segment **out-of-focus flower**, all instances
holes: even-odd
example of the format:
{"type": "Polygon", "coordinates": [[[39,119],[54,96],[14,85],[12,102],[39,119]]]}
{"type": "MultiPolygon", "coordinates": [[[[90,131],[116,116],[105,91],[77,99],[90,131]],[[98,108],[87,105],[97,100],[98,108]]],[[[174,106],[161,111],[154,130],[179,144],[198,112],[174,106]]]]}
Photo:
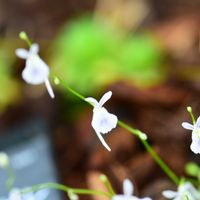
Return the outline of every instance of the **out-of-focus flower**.
{"type": "Polygon", "coordinates": [[[9,158],[7,154],[3,152],[0,152],[0,166],[1,168],[5,168],[8,167],[9,163],[9,158]]]}
{"type": "MultiPolygon", "coordinates": [[[[50,191],[50,189],[46,189],[40,190],[36,192],[34,192],[22,193],[19,188],[12,188],[14,189],[10,190],[9,195],[6,197],[0,197],[0,200],[45,200],[49,197],[50,191]]],[[[27,188],[23,188],[25,189],[29,189],[28,186],[27,188]]]]}
{"type": "Polygon", "coordinates": [[[39,48],[38,44],[32,44],[29,51],[28,51],[25,49],[16,49],[16,55],[21,58],[26,60],[26,63],[25,68],[22,73],[22,78],[29,84],[36,85],[40,84],[45,83],[47,89],[49,94],[53,99],[55,96],[49,81],[49,68],[47,64],[38,56],[39,48]]]}
{"type": "Polygon", "coordinates": [[[123,190],[124,194],[122,195],[120,195],[118,194],[112,197],[112,200],[151,200],[151,198],[147,197],[143,198],[139,198],[135,196],[133,196],[133,194],[134,188],[132,183],[129,179],[125,179],[123,183],[123,190]]]}
{"type": "Polygon", "coordinates": [[[111,151],[110,147],[107,144],[103,138],[101,134],[105,134],[109,132],[114,128],[116,127],[118,119],[117,118],[115,115],[110,113],[103,107],[104,103],[110,99],[112,95],[112,94],[111,90],[103,95],[99,102],[95,99],[91,97],[86,98],[85,100],[90,103],[94,106],[93,113],[92,123],[91,124],[104,147],[109,151],[111,151]]]}
{"type": "Polygon", "coordinates": [[[196,154],[200,153],[200,118],[199,116],[195,124],[193,125],[187,122],[183,122],[182,124],[183,128],[190,130],[192,130],[192,142],[190,147],[192,151],[196,154]]]}
{"type": "Polygon", "coordinates": [[[8,200],[22,200],[20,190],[15,188],[16,189],[12,189],[9,194],[8,200]]]}
{"type": "Polygon", "coordinates": [[[177,191],[167,190],[166,190],[162,192],[163,196],[169,199],[178,200],[199,200],[200,198],[200,194],[192,184],[188,182],[180,184],[177,191]]]}

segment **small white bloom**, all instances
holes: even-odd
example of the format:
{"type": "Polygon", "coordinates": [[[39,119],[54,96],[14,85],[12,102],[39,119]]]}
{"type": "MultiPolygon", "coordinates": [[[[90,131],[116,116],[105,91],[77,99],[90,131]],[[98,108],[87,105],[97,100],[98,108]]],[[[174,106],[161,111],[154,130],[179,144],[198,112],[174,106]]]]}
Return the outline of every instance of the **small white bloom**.
{"type": "MultiPolygon", "coordinates": [[[[8,197],[0,197],[1,200],[45,200],[49,197],[50,193],[50,189],[46,189],[40,190],[36,192],[21,193],[20,189],[17,188],[13,188],[9,193],[8,197]]],[[[25,188],[23,189],[29,189],[29,187],[25,188]]]]}
{"type": "Polygon", "coordinates": [[[91,97],[86,98],[85,100],[93,105],[94,107],[93,111],[92,126],[100,140],[107,150],[111,151],[110,147],[107,144],[103,138],[101,134],[105,134],[109,132],[114,128],[116,127],[118,119],[117,118],[115,115],[110,113],[103,107],[104,103],[110,99],[112,95],[112,94],[111,90],[103,95],[99,102],[95,99],[91,97]]]}
{"type": "Polygon", "coordinates": [[[26,63],[25,68],[22,73],[22,78],[29,84],[36,85],[40,84],[45,83],[45,84],[50,96],[53,98],[55,97],[54,93],[49,81],[49,68],[47,64],[38,56],[39,48],[38,44],[34,44],[32,45],[31,46],[29,51],[28,51],[25,49],[16,49],[16,55],[21,58],[26,60],[26,63]]]}
{"type": "Polygon", "coordinates": [[[193,125],[187,122],[183,122],[182,124],[183,128],[190,130],[192,130],[192,142],[190,147],[192,151],[196,154],[200,153],[200,118],[199,116],[195,124],[193,125]]]}
{"type": "Polygon", "coordinates": [[[184,183],[179,186],[177,191],[167,190],[166,190],[162,192],[163,196],[169,199],[178,200],[199,200],[200,198],[200,194],[192,184],[188,182],[187,182],[185,183],[184,183]]]}
{"type": "Polygon", "coordinates": [[[5,168],[9,166],[9,158],[7,154],[3,152],[0,152],[0,166],[1,168],[5,168]]]}
{"type": "Polygon", "coordinates": [[[133,194],[134,188],[132,183],[129,179],[125,179],[123,183],[123,190],[124,194],[123,195],[119,195],[119,194],[112,197],[112,200],[151,200],[151,198],[147,197],[143,198],[139,198],[135,196],[133,196],[133,194]]]}
{"type": "Polygon", "coordinates": [[[15,188],[16,189],[13,189],[10,191],[8,200],[22,200],[20,190],[15,188]]]}

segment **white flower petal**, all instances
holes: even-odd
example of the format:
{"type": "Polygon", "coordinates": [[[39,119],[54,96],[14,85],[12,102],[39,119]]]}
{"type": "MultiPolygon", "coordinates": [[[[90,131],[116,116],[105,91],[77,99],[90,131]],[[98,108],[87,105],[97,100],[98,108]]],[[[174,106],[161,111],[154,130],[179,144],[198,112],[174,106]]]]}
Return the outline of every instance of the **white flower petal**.
{"type": "Polygon", "coordinates": [[[98,109],[94,109],[93,117],[92,122],[92,127],[96,130],[94,131],[99,132],[103,134],[110,132],[112,129],[116,127],[118,119],[117,118],[114,114],[112,114],[108,113],[106,109],[104,108],[100,108],[98,109]]]}
{"type": "Polygon", "coordinates": [[[50,189],[46,189],[38,191],[37,191],[34,196],[35,196],[35,200],[43,200],[47,199],[47,198],[50,194],[50,189]]]}
{"type": "Polygon", "coordinates": [[[99,105],[102,107],[104,103],[110,99],[112,95],[112,92],[110,91],[106,93],[102,96],[102,97],[99,102],[99,105]]]}
{"type": "Polygon", "coordinates": [[[195,127],[191,124],[187,122],[183,122],[182,125],[182,127],[189,130],[193,130],[194,128],[195,127]]]}
{"type": "Polygon", "coordinates": [[[103,146],[109,151],[111,151],[110,147],[109,147],[102,136],[100,132],[96,132],[97,135],[103,146]]]}
{"type": "Polygon", "coordinates": [[[18,50],[17,48],[15,52],[18,57],[23,59],[27,59],[29,54],[29,52],[27,50],[19,48],[18,50]]]}
{"type": "Polygon", "coordinates": [[[116,195],[112,197],[112,200],[127,200],[126,196],[122,195],[116,195]]]}
{"type": "Polygon", "coordinates": [[[200,128],[200,115],[197,119],[195,126],[196,128],[200,128]]]}
{"type": "Polygon", "coordinates": [[[37,85],[45,82],[49,75],[49,68],[46,64],[39,56],[35,55],[30,57],[29,57],[26,62],[26,66],[22,73],[22,76],[25,81],[30,84],[37,85]]]}
{"type": "Polygon", "coordinates": [[[192,150],[195,154],[199,154],[200,152],[200,145],[199,141],[197,141],[193,140],[190,146],[191,152],[192,150]]]}
{"type": "Polygon", "coordinates": [[[48,92],[51,97],[51,98],[55,98],[55,96],[52,88],[50,83],[48,79],[46,79],[45,82],[46,87],[48,92]]]}
{"type": "Polygon", "coordinates": [[[89,98],[85,98],[85,102],[86,101],[90,103],[95,107],[99,107],[99,104],[97,100],[91,97],[87,97],[89,98]]]}
{"type": "Polygon", "coordinates": [[[153,200],[151,198],[147,197],[143,198],[140,198],[140,200],[153,200]]]}
{"type": "Polygon", "coordinates": [[[21,196],[20,191],[19,189],[12,189],[9,194],[9,200],[21,200],[21,196]]]}
{"type": "Polygon", "coordinates": [[[38,200],[36,199],[35,199],[34,194],[35,193],[29,192],[31,193],[24,194],[22,198],[23,200],[38,200]]]}
{"type": "Polygon", "coordinates": [[[171,199],[176,197],[177,196],[177,192],[170,190],[166,190],[162,192],[162,195],[167,198],[171,199]]]}
{"type": "Polygon", "coordinates": [[[30,53],[33,54],[38,54],[39,50],[39,45],[35,43],[31,45],[30,49],[30,53]]]}
{"type": "Polygon", "coordinates": [[[132,183],[129,179],[125,179],[123,183],[123,191],[126,196],[131,196],[133,194],[134,188],[132,183]]]}

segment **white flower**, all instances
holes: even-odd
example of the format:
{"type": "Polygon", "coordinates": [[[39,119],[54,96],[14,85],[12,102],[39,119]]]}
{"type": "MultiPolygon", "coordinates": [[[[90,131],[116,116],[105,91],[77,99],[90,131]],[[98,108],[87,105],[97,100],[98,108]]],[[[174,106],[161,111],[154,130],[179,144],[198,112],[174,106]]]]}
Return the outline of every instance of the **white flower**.
{"type": "Polygon", "coordinates": [[[16,189],[12,189],[9,194],[8,200],[22,200],[20,190],[15,188],[16,189]]]}
{"type": "Polygon", "coordinates": [[[193,125],[187,122],[183,122],[182,124],[183,128],[190,130],[192,130],[192,142],[190,147],[192,151],[196,154],[200,153],[200,118],[199,116],[195,124],[193,125]]]}
{"type": "MultiPolygon", "coordinates": [[[[45,189],[38,191],[34,193],[35,192],[30,192],[22,194],[21,195],[20,189],[16,188],[13,188],[9,193],[8,197],[0,197],[0,200],[45,200],[49,197],[50,191],[49,189],[45,189]]],[[[25,188],[28,189],[30,188],[25,188]]]]}
{"type": "Polygon", "coordinates": [[[49,68],[47,64],[38,56],[39,48],[38,44],[34,44],[32,45],[31,46],[29,51],[28,51],[24,49],[16,49],[16,55],[21,58],[26,60],[26,64],[25,68],[22,73],[22,78],[29,84],[36,85],[40,84],[45,83],[45,84],[50,96],[53,98],[55,96],[49,81],[49,68]]]}
{"type": "Polygon", "coordinates": [[[94,129],[97,135],[104,146],[107,150],[111,151],[110,147],[107,144],[103,138],[101,134],[105,134],[109,132],[114,128],[116,127],[118,119],[117,118],[115,115],[110,113],[103,107],[104,103],[110,99],[112,95],[112,94],[111,90],[103,95],[99,102],[95,99],[91,97],[86,98],[85,100],[93,105],[94,107],[93,111],[92,126],[94,129]]]}
{"type": "Polygon", "coordinates": [[[132,183],[129,179],[125,179],[123,183],[123,190],[124,194],[122,195],[116,195],[112,197],[112,200],[151,200],[151,198],[147,197],[143,198],[139,198],[135,196],[133,196],[133,194],[134,188],[132,183]]]}
{"type": "Polygon", "coordinates": [[[199,200],[200,198],[200,194],[194,187],[191,183],[187,182],[182,184],[178,187],[178,191],[167,190],[162,192],[163,196],[169,199],[178,200],[199,200]]]}

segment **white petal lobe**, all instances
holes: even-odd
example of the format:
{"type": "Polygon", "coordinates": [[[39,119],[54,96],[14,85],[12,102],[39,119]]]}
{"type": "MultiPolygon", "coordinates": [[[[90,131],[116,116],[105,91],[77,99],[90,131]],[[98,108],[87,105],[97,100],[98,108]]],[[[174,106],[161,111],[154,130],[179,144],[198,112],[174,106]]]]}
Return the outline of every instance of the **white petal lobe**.
{"type": "Polygon", "coordinates": [[[39,50],[39,45],[35,43],[31,45],[30,49],[30,53],[33,54],[38,54],[39,50]]]}
{"type": "Polygon", "coordinates": [[[90,103],[95,107],[99,107],[99,104],[96,99],[95,99],[91,97],[87,97],[89,98],[85,98],[85,102],[86,101],[90,103]]]}
{"type": "Polygon", "coordinates": [[[133,194],[133,190],[134,190],[132,182],[128,179],[125,179],[123,183],[123,190],[125,195],[127,196],[131,196],[133,194]]]}
{"type": "Polygon", "coordinates": [[[111,151],[110,147],[108,146],[101,134],[102,133],[96,132],[97,135],[103,146],[109,151],[111,151]]]}
{"type": "Polygon", "coordinates": [[[195,127],[191,124],[187,122],[183,122],[182,125],[182,127],[189,130],[193,130],[194,128],[195,127]]]}
{"type": "Polygon", "coordinates": [[[112,95],[112,92],[110,91],[106,93],[102,96],[102,97],[99,102],[100,106],[102,107],[104,103],[110,99],[112,95]]]}
{"type": "Polygon", "coordinates": [[[162,193],[164,197],[171,199],[171,198],[175,198],[177,196],[177,192],[170,190],[165,190],[167,191],[163,191],[162,193]]]}
{"type": "Polygon", "coordinates": [[[46,87],[48,92],[51,97],[51,98],[55,98],[55,96],[52,88],[50,83],[48,79],[46,79],[45,82],[46,87]]]}
{"type": "Polygon", "coordinates": [[[15,52],[18,57],[23,59],[27,59],[29,54],[27,50],[23,49],[16,49],[16,51],[15,52]]]}

